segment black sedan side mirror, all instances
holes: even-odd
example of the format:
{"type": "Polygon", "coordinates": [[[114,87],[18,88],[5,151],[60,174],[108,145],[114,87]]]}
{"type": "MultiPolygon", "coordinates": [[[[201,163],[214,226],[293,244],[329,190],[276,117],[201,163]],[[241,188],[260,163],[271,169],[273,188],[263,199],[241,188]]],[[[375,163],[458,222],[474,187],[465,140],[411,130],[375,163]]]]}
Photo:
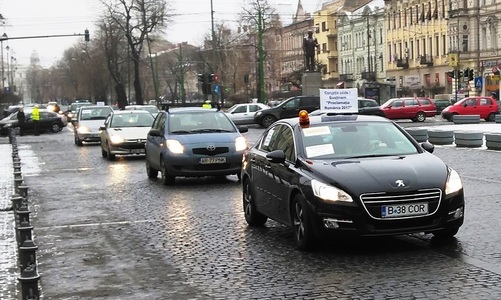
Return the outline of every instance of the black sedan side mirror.
{"type": "Polygon", "coordinates": [[[284,163],[285,161],[285,154],[283,150],[276,150],[271,152],[266,155],[267,160],[272,163],[284,163]]]}

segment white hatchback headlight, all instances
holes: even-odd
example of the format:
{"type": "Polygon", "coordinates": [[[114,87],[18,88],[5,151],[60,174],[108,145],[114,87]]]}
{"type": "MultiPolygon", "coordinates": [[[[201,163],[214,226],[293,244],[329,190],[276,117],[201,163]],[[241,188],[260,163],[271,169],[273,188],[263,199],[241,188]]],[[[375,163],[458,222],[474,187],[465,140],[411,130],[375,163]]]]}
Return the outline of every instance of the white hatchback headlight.
{"type": "Polygon", "coordinates": [[[334,201],[353,202],[352,198],[349,194],[342,190],[330,185],[321,182],[317,180],[312,180],[311,182],[314,195],[324,200],[329,201],[334,201]]]}
{"type": "Polygon", "coordinates": [[[235,145],[236,151],[242,151],[248,148],[245,138],[240,136],[235,139],[235,145]]]}
{"type": "Polygon", "coordinates": [[[110,136],[110,140],[112,144],[119,144],[124,142],[125,141],[123,137],[115,135],[111,135],[113,136],[110,136]]]}
{"type": "Polygon", "coordinates": [[[89,133],[91,132],[89,128],[85,126],[79,126],[77,129],[78,133],[82,133],[81,134],[85,133],[89,133]]]}
{"type": "Polygon", "coordinates": [[[446,195],[457,192],[458,191],[462,188],[462,183],[461,179],[459,175],[456,171],[451,168],[449,168],[449,175],[446,183],[445,190],[446,195]]]}
{"type": "Polygon", "coordinates": [[[166,143],[167,149],[171,152],[175,154],[181,154],[184,152],[184,148],[182,144],[177,140],[170,139],[166,141],[166,143]]]}

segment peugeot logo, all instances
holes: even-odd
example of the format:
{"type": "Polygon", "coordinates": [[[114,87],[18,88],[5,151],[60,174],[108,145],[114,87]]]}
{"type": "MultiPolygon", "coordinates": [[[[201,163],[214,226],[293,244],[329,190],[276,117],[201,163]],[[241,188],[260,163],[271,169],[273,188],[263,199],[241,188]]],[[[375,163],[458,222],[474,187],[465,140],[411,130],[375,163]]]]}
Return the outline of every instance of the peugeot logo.
{"type": "Polygon", "coordinates": [[[205,148],[209,151],[213,151],[217,148],[213,145],[210,145],[205,148]]]}
{"type": "Polygon", "coordinates": [[[399,179],[400,180],[396,180],[395,183],[397,186],[398,187],[405,187],[405,184],[403,180],[399,179]]]}

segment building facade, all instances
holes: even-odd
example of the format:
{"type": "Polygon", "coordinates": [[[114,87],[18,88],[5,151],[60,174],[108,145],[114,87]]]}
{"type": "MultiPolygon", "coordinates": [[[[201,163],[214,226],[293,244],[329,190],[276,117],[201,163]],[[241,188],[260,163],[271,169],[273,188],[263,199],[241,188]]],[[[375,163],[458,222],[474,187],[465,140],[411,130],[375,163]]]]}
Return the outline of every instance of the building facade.
{"type": "MultiPolygon", "coordinates": [[[[453,82],[453,78],[449,77],[447,72],[451,69],[449,58],[453,58],[449,50],[449,33],[448,22],[449,0],[398,0],[396,1],[386,1],[385,27],[387,40],[386,44],[387,72],[386,76],[390,82],[394,82],[398,96],[422,96],[433,97],[438,94],[451,93],[456,91],[453,87],[458,87],[457,82],[453,82]]],[[[460,85],[458,92],[464,92],[460,85]]]]}

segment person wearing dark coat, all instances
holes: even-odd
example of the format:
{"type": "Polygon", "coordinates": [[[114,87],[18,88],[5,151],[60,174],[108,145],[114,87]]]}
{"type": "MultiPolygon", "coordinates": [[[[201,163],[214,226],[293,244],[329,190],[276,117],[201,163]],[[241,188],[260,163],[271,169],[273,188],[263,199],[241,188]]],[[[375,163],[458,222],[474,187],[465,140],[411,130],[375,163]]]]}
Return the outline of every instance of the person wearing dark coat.
{"type": "Polygon", "coordinates": [[[22,107],[18,110],[17,114],[18,126],[20,129],[20,135],[23,136],[25,131],[25,115],[24,110],[22,107]]]}

